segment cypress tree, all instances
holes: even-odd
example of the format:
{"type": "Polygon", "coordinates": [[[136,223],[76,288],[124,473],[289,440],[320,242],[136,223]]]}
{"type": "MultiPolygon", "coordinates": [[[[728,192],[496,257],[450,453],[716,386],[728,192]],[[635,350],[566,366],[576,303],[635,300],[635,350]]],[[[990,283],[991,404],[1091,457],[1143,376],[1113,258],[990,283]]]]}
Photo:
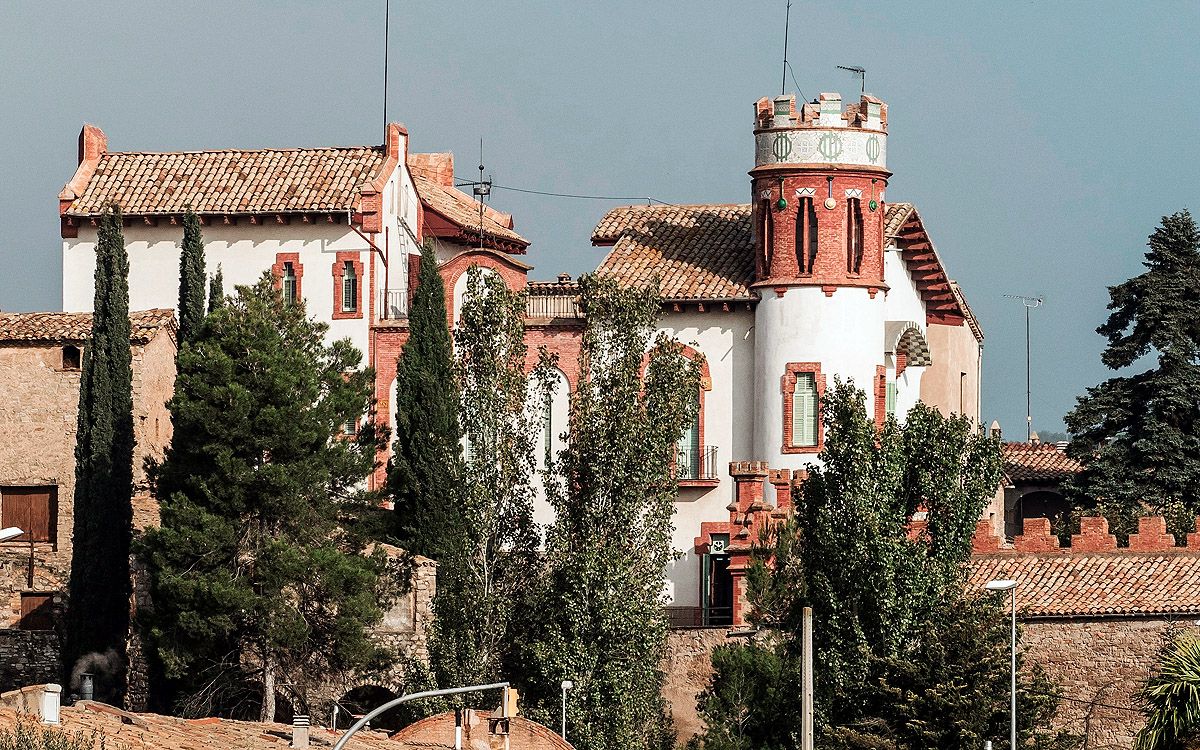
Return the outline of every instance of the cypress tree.
{"type": "Polygon", "coordinates": [[[208,307],[208,313],[211,313],[224,306],[223,275],[221,265],[216,272],[209,280],[208,307]]]}
{"type": "Polygon", "coordinates": [[[388,487],[394,501],[396,535],[401,545],[413,553],[438,558],[447,549],[454,524],[452,513],[461,460],[458,408],[459,395],[455,380],[452,343],[448,326],[444,286],[439,274],[432,244],[427,242],[422,251],[418,280],[409,317],[409,336],[397,365],[396,432],[393,454],[388,473],[388,487]]]}
{"type": "Polygon", "coordinates": [[[188,206],[184,218],[184,231],[180,259],[180,279],[178,307],[179,311],[179,323],[178,340],[180,347],[194,335],[205,315],[205,282],[206,276],[203,240],[198,216],[188,206]]]}
{"type": "Polygon", "coordinates": [[[76,463],[73,544],[63,668],[68,677],[79,658],[92,654],[109,655],[110,671],[97,675],[96,698],[117,705],[123,698],[125,678],[125,645],[129,630],[129,599],[131,592],[129,557],[132,529],[132,465],[134,448],[128,282],[128,262],[119,207],[113,205],[101,218],[96,249],[95,288],[92,334],[83,356],[75,454],[76,463]]]}
{"type": "Polygon", "coordinates": [[[1124,536],[1136,529],[1136,517],[1150,513],[1166,515],[1172,533],[1187,533],[1200,511],[1200,390],[1200,230],[1187,210],[1163,218],[1159,227],[1150,236],[1142,274],[1110,288],[1110,316],[1097,330],[1109,340],[1101,361],[1113,371],[1132,367],[1150,354],[1156,358],[1153,366],[1136,373],[1116,376],[1088,390],[1065,420],[1074,438],[1068,450],[1086,467],[1069,485],[1079,511],[1099,512],[1108,518],[1114,533],[1124,536]]]}

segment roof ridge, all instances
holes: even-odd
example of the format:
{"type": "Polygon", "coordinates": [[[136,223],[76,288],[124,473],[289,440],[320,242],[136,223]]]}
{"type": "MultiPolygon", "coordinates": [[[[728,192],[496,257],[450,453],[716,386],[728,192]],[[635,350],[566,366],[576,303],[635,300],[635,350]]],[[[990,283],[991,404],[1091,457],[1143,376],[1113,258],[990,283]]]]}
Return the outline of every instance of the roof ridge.
{"type": "Polygon", "coordinates": [[[376,150],[381,152],[386,148],[382,145],[324,146],[315,146],[243,148],[231,147],[227,148],[182,150],[150,151],[139,150],[129,151],[108,151],[101,155],[101,159],[112,156],[145,156],[168,155],[209,154],[275,152],[288,153],[310,151],[349,151],[376,150]]]}

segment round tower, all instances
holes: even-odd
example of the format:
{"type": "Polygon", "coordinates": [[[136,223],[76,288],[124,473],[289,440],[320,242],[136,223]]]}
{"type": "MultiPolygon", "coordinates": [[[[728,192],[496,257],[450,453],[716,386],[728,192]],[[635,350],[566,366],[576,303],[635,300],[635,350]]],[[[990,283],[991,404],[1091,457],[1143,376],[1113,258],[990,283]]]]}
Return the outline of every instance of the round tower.
{"type": "Polygon", "coordinates": [[[774,467],[797,468],[812,459],[823,443],[823,429],[817,413],[824,390],[836,378],[851,379],[868,394],[868,413],[877,408],[873,393],[884,351],[884,193],[890,173],[886,170],[887,106],[869,94],[844,108],[839,94],[824,93],[797,111],[794,95],[760,99],[755,106],[755,167],[751,171],[758,302],[756,310],[756,455],[774,467]]]}

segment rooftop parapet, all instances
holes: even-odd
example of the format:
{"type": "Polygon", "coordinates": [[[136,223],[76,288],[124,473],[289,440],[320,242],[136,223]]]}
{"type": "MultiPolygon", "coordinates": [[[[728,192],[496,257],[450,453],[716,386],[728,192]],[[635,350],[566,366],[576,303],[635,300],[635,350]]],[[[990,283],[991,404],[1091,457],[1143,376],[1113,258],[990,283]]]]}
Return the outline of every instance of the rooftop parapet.
{"type": "Polygon", "coordinates": [[[843,101],[840,93],[825,92],[820,94],[817,100],[805,103],[797,110],[795,94],[777,96],[773,100],[767,97],[760,98],[755,105],[756,129],[811,128],[854,128],[887,132],[887,105],[872,95],[862,94],[859,103],[850,103],[843,108],[843,101]]]}
{"type": "Polygon", "coordinates": [[[844,106],[839,93],[822,93],[816,101],[805,103],[798,111],[795,95],[782,95],[771,99],[764,96],[755,103],[756,167],[781,167],[793,165],[811,165],[817,167],[842,165],[886,172],[887,105],[873,96],[863,94],[859,102],[844,106]]]}

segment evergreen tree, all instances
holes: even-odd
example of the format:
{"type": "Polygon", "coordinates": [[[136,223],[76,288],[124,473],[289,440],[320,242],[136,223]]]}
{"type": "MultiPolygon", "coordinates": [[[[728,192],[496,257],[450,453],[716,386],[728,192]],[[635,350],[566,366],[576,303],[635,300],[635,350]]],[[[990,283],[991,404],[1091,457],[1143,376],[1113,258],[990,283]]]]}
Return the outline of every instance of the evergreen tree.
{"type": "Polygon", "coordinates": [[[108,662],[118,664],[113,673],[97,675],[96,698],[119,705],[123,697],[125,681],[125,646],[129,630],[129,599],[131,592],[129,558],[132,530],[133,455],[132,374],[128,293],[128,259],[124,243],[120,208],[113,205],[101,217],[96,246],[95,290],[91,339],[85,347],[82,366],[75,453],[74,522],[64,656],[64,672],[69,676],[76,661],[89,654],[113,654],[108,662]]]}
{"type": "MultiPolygon", "coordinates": [[[[862,391],[840,383],[825,396],[826,439],[820,462],[794,496],[794,517],[775,528],[756,555],[749,582],[754,621],[771,634],[751,645],[721,647],[714,654],[715,675],[698,705],[708,727],[700,742],[709,750],[788,748],[797,746],[803,726],[794,706],[800,686],[802,608],[813,607],[816,733],[818,747],[863,749],[874,748],[982,747],[985,740],[1007,737],[1009,660],[1007,615],[1001,597],[966,590],[964,574],[976,522],[1001,475],[997,442],[974,433],[968,418],[946,418],[921,403],[910,411],[902,428],[891,418],[881,433],[867,417],[862,391]],[[928,526],[918,539],[909,538],[908,519],[921,508],[927,510],[928,526]]],[[[1022,676],[1019,715],[1021,736],[1040,746],[1068,739],[1041,733],[1056,705],[1043,678],[1022,676]]]]}
{"type": "Polygon", "coordinates": [[[366,631],[382,617],[379,602],[386,597],[385,561],[380,553],[366,554],[363,542],[347,530],[370,503],[359,488],[373,468],[376,445],[369,420],[354,437],[343,434],[344,426],[369,413],[372,375],[347,339],[325,345],[326,325],[307,319],[303,304],[285,304],[267,274],[254,287],[240,287],[221,309],[205,318],[190,345],[179,354],[175,394],[169,403],[174,427],[172,443],[153,475],[162,513],[161,528],[148,530],[140,547],[152,571],[153,612],[146,615],[146,634],[179,710],[187,714],[229,713],[232,694],[254,691],[259,697],[258,719],[273,719],[276,684],[290,683],[290,691],[303,705],[309,685],[346,670],[375,667],[385,655],[366,631]]]}
{"type": "Polygon", "coordinates": [[[461,458],[458,406],[459,395],[455,383],[452,346],[447,321],[445,294],[432,243],[426,243],[422,250],[418,281],[409,316],[409,336],[397,364],[396,431],[393,454],[388,473],[388,488],[394,500],[396,535],[401,545],[410,552],[439,559],[449,548],[448,537],[454,524],[452,516],[456,487],[459,481],[461,458]]]}
{"type": "Polygon", "coordinates": [[[669,538],[676,487],[672,470],[674,446],[694,411],[699,380],[698,365],[683,355],[681,345],[663,335],[653,338],[660,302],[656,289],[621,288],[615,280],[601,276],[581,277],[581,303],[587,319],[581,343],[580,381],[572,398],[567,443],[546,479],[548,499],[556,516],[545,542],[545,566],[527,612],[529,620],[513,666],[532,715],[553,724],[559,708],[561,679],[574,680],[566,717],[573,745],[590,750],[661,747],[672,742],[661,695],[663,679],[658,667],[664,651],[667,625],[664,604],[665,566],[674,558],[669,538]]]}
{"type": "Polygon", "coordinates": [[[1087,390],[1065,421],[1074,438],[1068,451],[1086,466],[1070,485],[1079,509],[1106,515],[1114,532],[1123,536],[1136,529],[1136,517],[1150,513],[1167,515],[1169,530],[1177,534],[1189,532],[1200,509],[1200,352],[1200,231],[1189,212],[1184,211],[1165,217],[1150,237],[1142,274],[1110,288],[1110,316],[1097,330],[1109,340],[1101,361],[1112,370],[1129,369],[1151,354],[1155,364],[1139,373],[1117,376],[1087,390]]]}
{"type": "Polygon", "coordinates": [[[447,687],[494,682],[502,679],[511,643],[522,635],[516,629],[515,614],[523,602],[529,576],[535,570],[540,536],[533,520],[532,481],[536,475],[535,452],[542,429],[547,367],[536,369],[532,385],[526,373],[525,294],[511,291],[497,274],[484,274],[472,266],[455,336],[456,372],[461,401],[461,426],[467,447],[460,493],[453,505],[454,514],[448,537],[451,543],[439,561],[437,594],[434,600],[435,625],[430,644],[431,664],[439,685],[447,687]]]}
{"type": "Polygon", "coordinates": [[[178,308],[179,312],[178,342],[180,347],[191,338],[198,329],[205,315],[205,282],[206,276],[203,240],[199,218],[189,207],[184,214],[184,232],[180,257],[179,292],[178,308]]]}
{"type": "Polygon", "coordinates": [[[208,303],[207,312],[211,314],[224,305],[223,273],[220,264],[216,272],[209,280],[208,303]]]}

